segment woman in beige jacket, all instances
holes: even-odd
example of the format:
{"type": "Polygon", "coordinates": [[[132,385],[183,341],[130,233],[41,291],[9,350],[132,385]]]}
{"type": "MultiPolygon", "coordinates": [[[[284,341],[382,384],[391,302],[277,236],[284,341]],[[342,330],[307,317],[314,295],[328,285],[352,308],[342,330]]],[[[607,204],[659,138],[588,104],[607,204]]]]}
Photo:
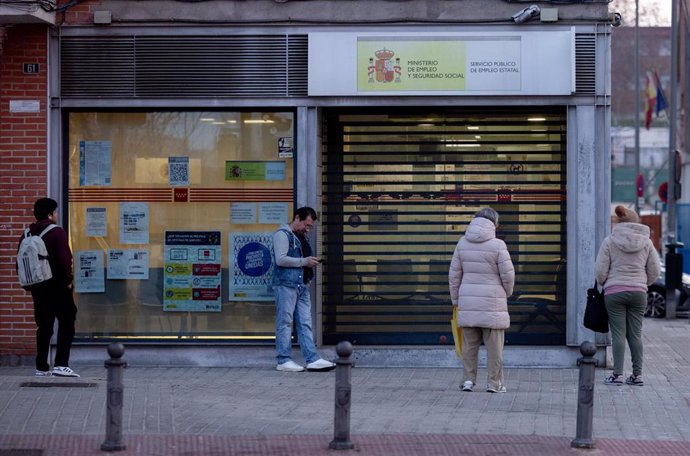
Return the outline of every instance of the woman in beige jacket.
{"type": "Polygon", "coordinates": [[[505,243],[496,237],[495,232],[498,225],[499,215],[494,209],[486,207],[477,212],[469,225],[465,234],[459,241],[455,249],[449,272],[449,287],[453,306],[458,306],[458,326],[462,328],[462,354],[464,377],[461,387],[462,391],[471,391],[476,383],[478,354],[480,344],[483,340],[487,350],[488,379],[486,388],[487,392],[500,393],[506,392],[503,376],[502,359],[505,331],[510,325],[507,303],[507,298],[513,291],[515,274],[513,265],[505,243]]]}
{"type": "Polygon", "coordinates": [[[626,384],[643,386],[642,371],[643,349],[641,330],[647,298],[647,288],[660,276],[660,262],[658,254],[651,240],[649,227],[639,223],[640,219],[635,212],[622,206],[616,206],[615,211],[616,216],[612,232],[602,243],[596,259],[596,280],[604,289],[605,305],[609,315],[609,326],[612,337],[612,347],[614,362],[613,372],[604,380],[607,385],[622,385],[626,338],[630,349],[633,372],[625,381],[626,384]]]}

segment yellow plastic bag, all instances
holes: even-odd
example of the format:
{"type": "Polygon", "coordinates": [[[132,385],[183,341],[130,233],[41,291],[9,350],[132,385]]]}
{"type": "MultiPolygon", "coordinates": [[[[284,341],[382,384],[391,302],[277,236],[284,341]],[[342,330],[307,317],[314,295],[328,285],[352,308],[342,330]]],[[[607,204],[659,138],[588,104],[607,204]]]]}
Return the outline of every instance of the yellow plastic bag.
{"type": "Polygon", "coordinates": [[[462,331],[460,327],[458,327],[457,314],[458,310],[457,306],[453,308],[451,323],[452,335],[453,336],[456,353],[459,358],[463,357],[462,356],[462,331]]]}

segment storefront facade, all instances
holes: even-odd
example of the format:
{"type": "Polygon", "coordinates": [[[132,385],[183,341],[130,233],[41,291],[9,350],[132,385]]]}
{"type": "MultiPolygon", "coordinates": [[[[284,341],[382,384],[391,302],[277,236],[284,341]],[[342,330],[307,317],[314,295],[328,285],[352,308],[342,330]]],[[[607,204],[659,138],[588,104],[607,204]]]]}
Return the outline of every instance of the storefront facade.
{"type": "Polygon", "coordinates": [[[557,347],[571,359],[579,343],[595,336],[581,325],[585,291],[591,284],[596,248],[608,229],[610,24],[600,21],[542,24],[394,24],[206,26],[135,25],[64,27],[50,38],[49,195],[59,195],[75,258],[76,298],[79,308],[78,345],[98,345],[114,339],[168,350],[181,347],[272,345],[274,308],[270,285],[270,236],[280,223],[287,222],[296,206],[312,205],[321,217],[311,240],[323,261],[313,285],[315,330],[319,344],[330,346],[347,339],[362,347],[438,348],[451,343],[447,270],[455,244],[477,209],[490,205],[502,213],[498,235],[507,242],[517,273],[515,294],[509,299],[512,325],[506,336],[509,347],[557,347]]]}

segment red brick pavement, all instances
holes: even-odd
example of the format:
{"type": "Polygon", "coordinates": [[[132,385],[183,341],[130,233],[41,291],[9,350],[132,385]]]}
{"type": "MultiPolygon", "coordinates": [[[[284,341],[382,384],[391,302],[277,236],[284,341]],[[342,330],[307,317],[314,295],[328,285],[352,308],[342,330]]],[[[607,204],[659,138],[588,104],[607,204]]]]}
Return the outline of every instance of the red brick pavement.
{"type": "MultiPolygon", "coordinates": [[[[581,450],[570,448],[570,438],[557,437],[514,435],[451,435],[429,434],[424,435],[359,435],[352,438],[356,449],[337,451],[327,449],[332,436],[268,436],[166,435],[126,435],[123,440],[127,449],[112,454],[120,456],[141,455],[151,456],[232,455],[297,455],[301,456],[324,455],[349,455],[396,456],[400,455],[449,456],[467,455],[480,456],[508,455],[512,456],[593,455],[617,456],[652,455],[690,455],[690,441],[650,441],[603,439],[596,440],[594,450],[581,450]]],[[[42,449],[41,456],[84,456],[110,454],[99,450],[104,437],[92,435],[11,435],[0,437],[0,456],[22,456],[22,452],[12,450],[42,449]]]]}

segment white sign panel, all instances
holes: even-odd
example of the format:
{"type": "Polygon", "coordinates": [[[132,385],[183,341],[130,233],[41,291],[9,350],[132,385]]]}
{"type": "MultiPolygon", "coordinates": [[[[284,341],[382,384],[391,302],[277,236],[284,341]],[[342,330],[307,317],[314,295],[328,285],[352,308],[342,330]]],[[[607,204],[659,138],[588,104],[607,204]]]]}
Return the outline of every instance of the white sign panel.
{"type": "Polygon", "coordinates": [[[40,100],[10,100],[10,112],[21,113],[35,113],[40,112],[40,100]]]}
{"type": "Polygon", "coordinates": [[[575,90],[575,63],[574,28],[563,27],[557,30],[547,31],[462,32],[362,33],[318,32],[309,34],[309,63],[308,90],[309,96],[425,96],[451,95],[455,96],[500,95],[571,95],[575,90]]]}

